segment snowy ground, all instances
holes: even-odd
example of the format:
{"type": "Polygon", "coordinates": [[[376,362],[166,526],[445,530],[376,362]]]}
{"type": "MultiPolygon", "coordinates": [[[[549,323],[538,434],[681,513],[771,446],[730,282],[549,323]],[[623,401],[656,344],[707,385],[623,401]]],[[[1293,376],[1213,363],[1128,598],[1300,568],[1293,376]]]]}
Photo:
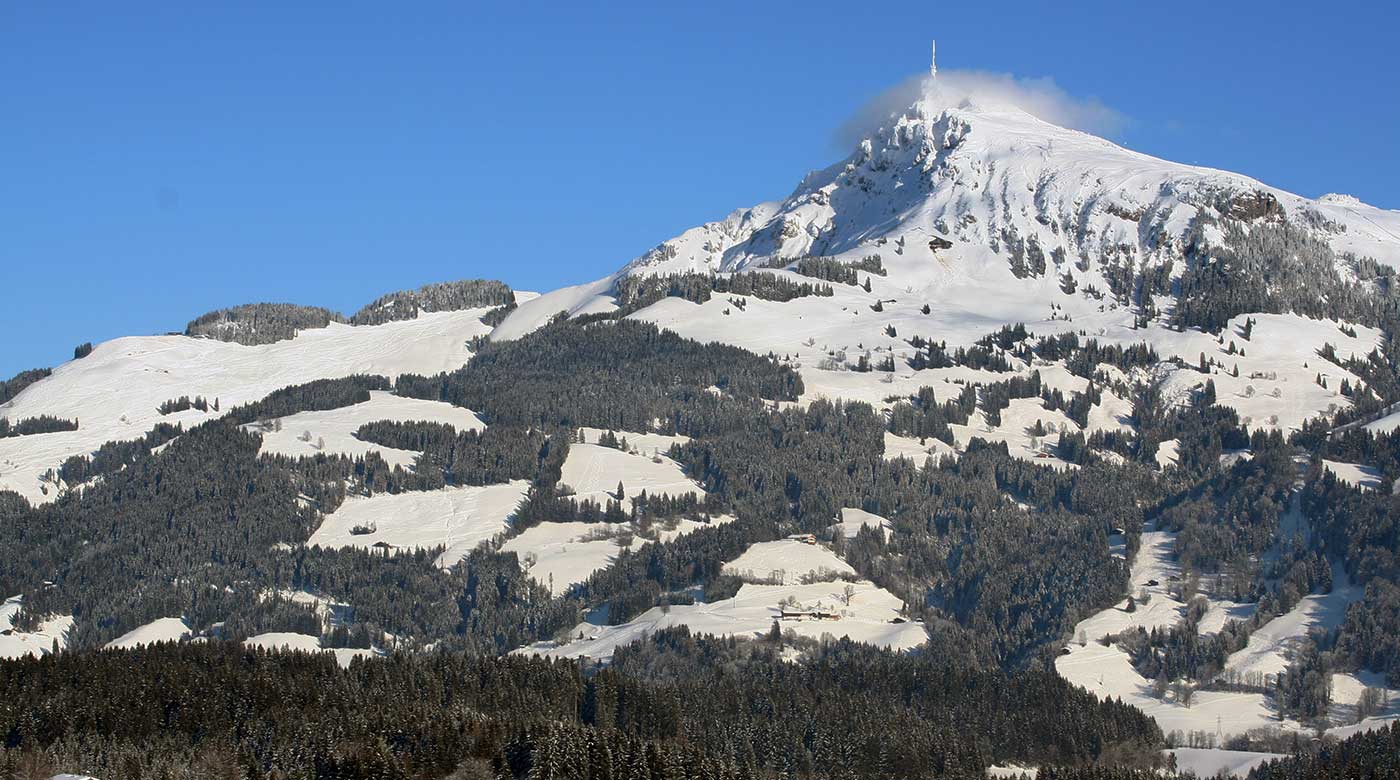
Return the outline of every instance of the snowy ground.
{"type": "MultiPolygon", "coordinates": [[[[1341,331],[1342,323],[1329,320],[1314,320],[1295,315],[1252,314],[1255,323],[1250,341],[1243,340],[1244,315],[1232,319],[1222,335],[1224,345],[1199,331],[1178,332],[1162,329],[1144,331],[1161,356],[1177,355],[1194,367],[1202,354],[1224,366],[1212,367],[1209,377],[1216,384],[1217,404],[1234,408],[1248,427],[1296,430],[1308,418],[1350,406],[1350,400],[1339,393],[1342,381],[1361,382],[1356,376],[1316,354],[1326,343],[1335,346],[1339,358],[1362,357],[1382,343],[1379,330],[1355,325],[1356,338],[1341,331]],[[1227,353],[1232,341],[1245,355],[1227,353]],[[1324,388],[1315,382],[1319,373],[1328,385],[1324,388]],[[1237,365],[1240,376],[1231,375],[1237,365]]],[[[1191,368],[1175,371],[1163,385],[1163,397],[1179,397],[1188,390],[1203,385],[1208,376],[1191,368]]]]}
{"type": "Polygon", "coordinates": [[[808,578],[830,579],[839,575],[855,577],[855,570],[826,547],[793,540],[785,539],[753,544],[736,559],[725,564],[723,573],[741,576],[747,580],[767,580],[780,581],[786,585],[797,584],[808,578]]]}
{"type": "Polygon", "coordinates": [[[1062,412],[1046,410],[1041,398],[1011,399],[1008,407],[1001,411],[1001,423],[996,426],[990,425],[980,409],[971,415],[967,425],[950,425],[958,448],[965,449],[974,437],[990,442],[1004,442],[1013,457],[1057,468],[1077,468],[1077,465],[1060,459],[1056,454],[1060,438],[1059,429],[1078,430],[1078,426],[1062,412]],[[1035,436],[1033,430],[1038,421],[1044,427],[1045,435],[1035,436]]]}
{"type": "MultiPolygon", "coordinates": [[[[1131,613],[1125,610],[1126,601],[1080,622],[1067,653],[1055,659],[1059,675],[1103,698],[1118,698],[1155,718],[1163,731],[1199,731],[1223,737],[1241,734],[1256,728],[1305,729],[1295,721],[1280,721],[1268,698],[1261,694],[1205,691],[1195,692],[1189,706],[1178,703],[1170,692],[1160,700],[1153,693],[1153,682],[1141,676],[1131,665],[1128,655],[1116,645],[1104,646],[1098,641],[1107,634],[1116,634],[1134,626],[1166,628],[1180,622],[1185,605],[1171,597],[1168,584],[1181,572],[1171,557],[1175,536],[1167,532],[1146,531],[1130,572],[1134,599],[1144,589],[1151,597],[1131,613]]],[[[1225,667],[1232,671],[1274,674],[1286,668],[1293,647],[1312,629],[1336,627],[1344,615],[1346,606],[1361,596],[1360,589],[1350,584],[1339,566],[1334,571],[1334,588],[1331,593],[1306,596],[1293,610],[1261,626],[1252,635],[1246,647],[1230,656],[1225,667]]],[[[1365,684],[1378,683],[1374,676],[1333,675],[1333,686],[1337,717],[1346,718],[1365,684]]],[[[1200,624],[1201,633],[1217,632],[1226,619],[1244,618],[1253,613],[1254,606],[1223,601],[1213,603],[1200,624]]],[[[1400,714],[1400,707],[1367,721],[1371,725],[1385,722],[1400,714]]],[[[1387,695],[1400,706],[1400,695],[1391,690],[1387,695]]],[[[1331,729],[1329,733],[1345,731],[1343,727],[1331,729]]]]}
{"type": "Polygon", "coordinates": [[[698,633],[754,638],[764,635],[779,616],[779,603],[790,598],[805,607],[827,609],[841,614],[840,620],[790,619],[779,622],[784,631],[791,630],[801,636],[818,639],[827,634],[900,650],[912,649],[927,640],[923,625],[915,623],[892,623],[903,603],[893,595],[867,581],[853,582],[849,607],[845,603],[844,589],[848,583],[839,581],[806,585],[743,585],[735,597],[712,603],[653,608],[629,622],[615,627],[582,623],[568,634],[572,640],[560,646],[552,642],[537,643],[517,651],[550,657],[608,659],[616,649],[664,628],[683,625],[698,633]]]}
{"type": "Polygon", "coordinates": [[[555,596],[565,593],[571,585],[584,582],[591,574],[612,564],[620,551],[619,537],[630,530],[630,524],[585,523],[579,522],[545,522],[532,527],[507,541],[501,549],[506,552],[515,552],[532,578],[548,587],[555,596]]]}
{"type": "Polygon", "coordinates": [[[263,440],[261,453],[281,454],[294,457],[321,454],[340,454],[358,458],[372,451],[379,453],[390,466],[411,467],[420,453],[387,447],[360,440],[353,435],[363,424],[380,421],[427,422],[448,424],[459,431],[481,431],[485,426],[476,415],[469,410],[440,402],[400,397],[384,391],[372,391],[370,400],[343,408],[321,411],[303,412],[279,419],[281,430],[271,430],[256,424],[246,426],[261,433],[263,440]]]}
{"type": "Polygon", "coordinates": [[[1103,698],[1119,698],[1155,718],[1165,733],[1177,730],[1237,734],[1256,728],[1281,725],[1263,695],[1197,691],[1189,708],[1172,700],[1170,695],[1161,701],[1153,695],[1152,681],[1144,678],[1132,667],[1128,655],[1116,646],[1103,646],[1099,639],[1136,626],[1166,628],[1180,622],[1185,605],[1171,597],[1168,583],[1181,572],[1172,558],[1174,535],[1163,531],[1147,531],[1143,533],[1139,552],[1131,567],[1131,592],[1135,598],[1144,589],[1151,596],[1146,604],[1139,604],[1134,612],[1125,611],[1126,600],[1077,624],[1074,640],[1068,645],[1069,653],[1056,658],[1056,668],[1062,677],[1103,698]]]}
{"type": "Polygon", "coordinates": [[[59,616],[51,618],[42,623],[37,631],[31,633],[19,632],[13,628],[13,621],[20,610],[22,602],[22,596],[15,596],[7,599],[0,607],[0,658],[15,658],[27,655],[41,656],[51,652],[56,641],[60,650],[66,646],[66,636],[74,621],[72,616],[59,616]]]}
{"type": "Polygon", "coordinates": [[[355,657],[371,658],[384,654],[379,651],[372,649],[342,648],[322,648],[318,637],[290,632],[270,632],[250,637],[244,641],[245,646],[276,650],[287,650],[305,652],[326,652],[334,654],[337,662],[342,668],[347,668],[355,657]]]}
{"type": "Polygon", "coordinates": [[[1384,488],[1384,480],[1379,470],[1371,466],[1334,461],[1324,459],[1322,462],[1325,469],[1331,472],[1342,482],[1357,487],[1374,490],[1380,490],[1384,488]]]}
{"type": "Polygon", "coordinates": [[[653,433],[642,433],[617,430],[607,431],[598,428],[585,427],[581,429],[586,443],[596,444],[605,432],[610,432],[619,439],[626,438],[628,451],[649,457],[656,455],[665,455],[674,444],[686,444],[690,440],[688,436],[653,433]]]}
{"type": "MultiPolygon", "coordinates": [[[[624,510],[630,511],[633,498],[644,489],[649,495],[668,495],[703,494],[701,487],[686,476],[680,466],[669,458],[661,455],[624,452],[620,450],[589,443],[571,445],[562,470],[561,484],[572,487],[578,499],[591,499],[602,505],[615,498],[619,482],[623,484],[624,493],[623,504],[624,510]]],[[[634,434],[626,434],[630,444],[634,434]]]]}
{"type": "Polygon", "coordinates": [[[687,519],[654,522],[649,530],[650,538],[641,535],[633,523],[543,522],[510,539],[502,547],[503,551],[516,553],[532,578],[548,587],[555,596],[565,593],[571,585],[586,581],[590,575],[611,565],[627,542],[627,549],[636,550],[650,541],[667,542],[696,530],[732,521],[732,517],[720,516],[711,519],[709,524],[687,519]]]}
{"type": "Polygon", "coordinates": [[[1351,583],[1343,567],[1333,566],[1333,589],[1327,594],[1314,594],[1303,597],[1294,609],[1267,622],[1252,633],[1246,647],[1230,655],[1226,663],[1226,670],[1244,674],[1257,673],[1273,676],[1285,670],[1298,644],[1305,640],[1311,631],[1335,629],[1343,621],[1347,607],[1364,595],[1364,589],[1351,583]]]}
{"type": "Polygon", "coordinates": [[[854,537],[862,527],[872,527],[887,531],[892,527],[890,521],[884,517],[855,508],[842,508],[840,517],[840,521],[832,527],[835,532],[846,538],[854,537]]]}
{"type": "Polygon", "coordinates": [[[190,636],[191,630],[182,618],[160,618],[126,633],[106,644],[105,648],[134,648],[162,642],[181,641],[190,636]]]}
{"type": "Polygon", "coordinates": [[[300,332],[295,338],[267,345],[252,346],[181,336],[124,337],[99,344],[88,357],[56,366],[51,376],[34,384],[0,408],[0,415],[14,420],[47,414],[79,421],[79,430],[0,439],[0,489],[14,490],[35,503],[55,499],[58,487],[40,484],[39,476],[71,456],[90,453],[107,441],[137,439],[159,422],[181,422],[188,426],[216,415],[192,410],[162,417],[156,409],[163,402],[183,396],[218,399],[222,411],[262,398],[277,389],[314,380],[364,373],[394,377],[402,373],[433,374],[458,368],[471,357],[465,342],[491,329],[480,321],[485,309],[419,315],[418,319],[358,327],[339,324],[300,332]]]}
{"type": "Polygon", "coordinates": [[[432,491],[414,491],[397,494],[378,494],[368,498],[356,496],[348,498],[337,510],[326,517],[306,544],[330,548],[390,546],[405,549],[428,548],[444,544],[447,549],[438,560],[439,565],[452,566],[479,544],[506,530],[510,519],[528,489],[528,481],[517,480],[510,483],[480,487],[450,487],[432,491]],[[357,527],[371,532],[358,534],[353,532],[357,527]]]}
{"type": "Polygon", "coordinates": [[[922,467],[925,461],[931,456],[936,464],[943,456],[959,457],[956,449],[942,440],[929,437],[922,444],[916,439],[897,435],[887,431],[884,435],[884,443],[885,447],[884,458],[890,460],[901,458],[911,459],[916,465],[922,467]]]}
{"type": "Polygon", "coordinates": [[[1178,748],[1168,752],[1176,757],[1178,771],[1185,772],[1190,771],[1202,778],[1212,778],[1222,773],[1236,777],[1244,777],[1253,769],[1266,761],[1286,757],[1280,754],[1258,752],[1197,748],[1178,748]]]}

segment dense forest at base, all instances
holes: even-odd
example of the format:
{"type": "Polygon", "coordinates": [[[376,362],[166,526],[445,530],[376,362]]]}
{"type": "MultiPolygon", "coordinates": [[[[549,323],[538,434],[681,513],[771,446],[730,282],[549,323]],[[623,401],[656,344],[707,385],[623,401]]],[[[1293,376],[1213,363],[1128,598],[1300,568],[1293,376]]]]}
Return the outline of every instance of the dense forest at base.
{"type": "Polygon", "coordinates": [[[620,650],[612,667],[600,669],[514,656],[500,658],[436,653],[357,661],[342,670],[330,656],[250,650],[222,641],[0,661],[0,772],[42,755],[54,767],[124,780],[195,777],[358,779],[458,777],[545,780],[816,778],[977,778],[997,760],[1082,765],[1101,759],[1151,765],[1162,736],[1152,721],[1128,706],[1098,700],[1046,671],[1006,674],[968,669],[934,656],[893,653],[843,641],[821,645],[799,664],[783,660],[781,642],[703,639],[679,627],[620,650]]]}

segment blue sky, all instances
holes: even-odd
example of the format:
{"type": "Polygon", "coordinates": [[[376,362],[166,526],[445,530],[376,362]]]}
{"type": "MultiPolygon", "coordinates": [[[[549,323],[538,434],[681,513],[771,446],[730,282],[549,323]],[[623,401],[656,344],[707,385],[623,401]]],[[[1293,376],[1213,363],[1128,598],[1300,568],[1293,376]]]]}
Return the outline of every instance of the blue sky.
{"type": "Polygon", "coordinates": [[[938,37],[941,66],[1051,78],[1070,95],[1097,98],[1127,118],[1115,140],[1160,157],[1236,170],[1304,195],[1345,191],[1381,207],[1400,208],[1400,164],[1394,141],[1400,118],[1400,49],[1393,40],[1400,13],[1376,2],[997,3],[626,3],[299,3],[131,3],[0,3],[0,375],[63,361],[81,341],[177,330],[201,312],[245,301],[292,301],[352,311],[380,293],[441,280],[487,275],[522,289],[547,289],[597,278],[674,233],[742,206],[788,194],[804,173],[841,158],[836,129],[865,101],[926,66],[928,39],[938,37]]]}

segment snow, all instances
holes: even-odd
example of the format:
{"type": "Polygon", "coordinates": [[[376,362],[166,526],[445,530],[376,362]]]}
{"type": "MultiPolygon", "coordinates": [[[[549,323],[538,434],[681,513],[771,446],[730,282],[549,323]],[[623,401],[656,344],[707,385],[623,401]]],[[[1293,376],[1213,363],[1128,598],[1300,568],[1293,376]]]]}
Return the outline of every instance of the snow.
{"type": "Polygon", "coordinates": [[[354,496],[347,498],[338,509],[326,517],[306,544],[330,548],[387,546],[404,549],[429,548],[444,544],[446,551],[438,558],[438,564],[445,567],[453,565],[480,544],[507,530],[509,520],[528,489],[529,481],[518,480],[508,483],[488,486],[450,487],[432,491],[413,491],[396,494],[378,494],[371,497],[354,496]],[[355,534],[351,531],[358,526],[375,529],[371,533],[355,534]]]}
{"type": "MultiPolygon", "coordinates": [[[[1170,596],[1169,585],[1181,572],[1171,555],[1175,542],[1173,533],[1151,530],[1143,532],[1140,549],[1130,571],[1134,599],[1144,589],[1151,597],[1129,614],[1122,603],[1079,622],[1067,653],[1057,657],[1055,667],[1063,678],[1103,698],[1118,698],[1156,719],[1165,733],[1200,731],[1226,737],[1262,727],[1303,731],[1302,723],[1279,720],[1270,700],[1262,694],[1196,690],[1189,707],[1177,702],[1170,693],[1161,700],[1153,695],[1153,682],[1141,676],[1132,666],[1128,655],[1115,644],[1106,648],[1099,641],[1102,637],[1136,627],[1165,629],[1180,622],[1186,605],[1170,596]]],[[[1347,605],[1361,597],[1363,589],[1351,584],[1341,566],[1333,566],[1334,589],[1329,593],[1307,595],[1289,612],[1255,629],[1245,647],[1227,658],[1226,671],[1275,675],[1286,668],[1295,646],[1313,630],[1334,628],[1343,619],[1347,605]]],[[[1212,600],[1198,628],[1202,634],[1218,632],[1228,619],[1244,619],[1253,614],[1255,605],[1212,600]]],[[[1353,708],[1361,687],[1379,680],[1364,673],[1360,676],[1334,675],[1334,688],[1342,709],[1353,708]]],[[[1367,721],[1372,725],[1385,722],[1389,714],[1367,721]]]]}
{"type": "Polygon", "coordinates": [[[923,467],[926,458],[933,457],[935,465],[943,456],[958,457],[958,451],[942,440],[928,437],[922,445],[915,439],[894,434],[887,431],[884,435],[885,460],[893,460],[899,458],[911,459],[917,466],[923,467]]]}
{"type": "Polygon", "coordinates": [[[369,401],[331,410],[303,412],[280,418],[281,430],[270,430],[255,423],[245,427],[258,431],[264,439],[260,453],[285,455],[294,457],[333,454],[361,457],[370,452],[378,452],[390,466],[411,467],[420,453],[383,446],[358,439],[354,434],[364,424],[379,421],[424,422],[448,424],[460,432],[482,430],[485,426],[472,411],[446,403],[401,397],[385,391],[371,391],[369,401]]]}
{"type": "Polygon", "coordinates": [[[1038,777],[1038,767],[1024,767],[1012,765],[995,765],[987,768],[986,772],[986,776],[990,778],[1006,778],[1012,780],[1016,780],[1020,778],[1034,778],[1038,777]]]}
{"type": "Polygon", "coordinates": [[[177,642],[182,641],[191,635],[191,630],[182,618],[169,617],[157,619],[130,631],[106,644],[105,648],[134,648],[162,642],[177,642]]]}
{"type": "Polygon", "coordinates": [[[1347,607],[1364,596],[1364,588],[1350,583],[1344,568],[1339,565],[1333,567],[1333,588],[1329,593],[1308,595],[1302,598],[1292,610],[1269,621],[1252,632],[1246,647],[1230,655],[1225,666],[1227,671],[1249,674],[1254,673],[1274,676],[1286,669],[1297,645],[1306,640],[1310,631],[1334,629],[1343,621],[1347,607]]]}
{"type": "Polygon", "coordinates": [[[648,432],[644,433],[618,430],[610,430],[588,427],[581,427],[586,443],[596,443],[606,431],[621,439],[625,437],[629,450],[648,457],[659,454],[664,456],[673,445],[682,445],[690,441],[689,437],[681,435],[672,435],[648,432]]]}
{"type": "MultiPolygon", "coordinates": [[[[609,447],[586,443],[570,444],[569,452],[562,469],[561,484],[572,487],[578,500],[591,499],[602,505],[613,499],[619,482],[624,485],[623,509],[630,512],[633,497],[645,490],[650,496],[671,495],[702,494],[703,490],[698,484],[686,477],[680,465],[666,456],[634,454],[609,447]]],[[[632,443],[632,435],[628,434],[628,441],[632,443]]],[[[652,438],[654,448],[657,442],[652,438]]]]}
{"type": "Polygon", "coordinates": [[[47,414],[79,421],[79,430],[0,439],[0,489],[14,490],[35,503],[54,500],[59,490],[40,484],[39,476],[71,456],[90,453],[108,441],[137,439],[159,422],[182,422],[187,426],[218,415],[194,410],[162,417],[156,409],[162,402],[182,396],[218,399],[222,411],[263,398],[279,388],[315,380],[358,374],[376,374],[394,377],[403,373],[433,374],[458,368],[471,357],[465,342],[490,330],[480,319],[487,309],[422,314],[416,319],[362,327],[333,323],[325,328],[300,331],[294,338],[267,345],[252,346],[176,335],[120,338],[97,345],[89,356],[57,366],[50,377],[35,383],[0,408],[0,416],[17,419],[47,414]]]}
{"type": "Polygon", "coordinates": [[[13,628],[13,623],[22,605],[22,596],[9,597],[0,607],[0,658],[19,658],[27,655],[42,656],[51,652],[56,641],[59,649],[66,647],[68,630],[72,627],[75,619],[71,616],[61,616],[51,617],[42,622],[36,632],[22,632],[13,628]]]}
{"type": "Polygon", "coordinates": [[[1039,464],[1061,468],[1077,468],[1077,465],[1063,460],[1055,454],[1059,444],[1061,428],[1072,431],[1080,428],[1060,410],[1046,410],[1042,398],[1012,398],[1007,408],[1001,410],[1000,425],[992,426],[980,408],[971,415],[967,425],[954,424],[949,426],[960,449],[965,449],[975,437],[989,442],[1006,444],[1012,456],[1039,464]],[[1037,437],[1032,434],[1037,421],[1044,427],[1045,435],[1037,437]]]}
{"type": "Polygon", "coordinates": [[[1176,439],[1169,439],[1159,443],[1158,448],[1154,456],[1159,468],[1166,469],[1179,463],[1179,448],[1180,442],[1176,439]]]}
{"type": "Polygon", "coordinates": [[[1324,459],[1322,463],[1324,468],[1332,473],[1342,482],[1352,486],[1365,489],[1382,490],[1385,484],[1381,471],[1371,466],[1334,461],[1324,459]]]}
{"type": "Polygon", "coordinates": [[[1259,752],[1225,750],[1213,748],[1178,748],[1168,752],[1176,757],[1178,772],[1193,772],[1198,776],[1204,778],[1216,777],[1222,773],[1236,777],[1244,777],[1253,769],[1266,761],[1287,757],[1282,754],[1259,752]]]}
{"type": "Polygon", "coordinates": [[[791,598],[804,607],[821,607],[840,614],[840,619],[786,619],[779,622],[783,630],[816,640],[827,634],[899,650],[913,649],[927,640],[923,625],[914,622],[892,623],[903,604],[897,597],[867,581],[850,582],[852,593],[849,606],[845,605],[844,589],[848,583],[838,581],[799,585],[743,585],[735,597],[710,604],[679,605],[652,608],[628,623],[610,627],[584,622],[571,631],[567,643],[541,642],[516,651],[548,657],[610,659],[615,649],[665,628],[683,625],[698,633],[756,638],[766,634],[779,616],[779,602],[791,598]]]}
{"type": "Polygon", "coordinates": [[[1226,600],[1211,599],[1209,608],[1197,624],[1198,633],[1203,636],[1218,634],[1228,622],[1248,620],[1257,610],[1257,604],[1251,603],[1238,603],[1226,600]]]}
{"type": "Polygon", "coordinates": [[[1124,611],[1126,601],[1083,620],[1076,627],[1075,640],[1068,645],[1069,652],[1056,658],[1055,668],[1062,677],[1103,699],[1118,698],[1156,719],[1163,731],[1202,731],[1226,735],[1241,734],[1253,728],[1290,726],[1278,720],[1271,706],[1263,694],[1196,691],[1189,708],[1173,700],[1170,695],[1159,701],[1152,693],[1153,682],[1141,676],[1132,666],[1128,655],[1115,644],[1106,648],[1099,641],[1102,637],[1140,626],[1146,629],[1171,627],[1183,618],[1185,605],[1170,596],[1168,587],[1173,577],[1180,576],[1180,568],[1172,559],[1175,534],[1150,529],[1142,534],[1140,549],[1130,569],[1133,596],[1146,589],[1151,598],[1131,613],[1124,611]]]}
{"type": "Polygon", "coordinates": [[[613,276],[593,282],[559,289],[539,295],[527,301],[522,301],[491,333],[491,339],[504,341],[517,339],[545,325],[548,321],[561,312],[573,316],[610,311],[617,308],[609,293],[613,282],[613,276]]]}
{"type": "Polygon", "coordinates": [[[831,579],[839,575],[855,577],[855,570],[826,547],[790,539],[755,543],[736,559],[725,564],[723,573],[741,576],[747,580],[777,580],[786,585],[797,584],[808,578],[831,579]]]}
{"type": "Polygon", "coordinates": [[[855,508],[842,508],[841,513],[841,519],[833,528],[842,536],[847,538],[854,537],[862,527],[871,527],[887,531],[892,528],[892,524],[884,517],[855,508]]]}
{"type": "Polygon", "coordinates": [[[291,632],[269,632],[247,638],[244,642],[245,646],[260,648],[270,650],[278,650],[302,652],[328,652],[334,655],[339,666],[347,669],[355,657],[373,658],[384,654],[376,649],[348,648],[322,648],[319,637],[291,632]]]}
{"type": "Polygon", "coordinates": [[[1180,397],[1212,380],[1216,387],[1217,404],[1235,409],[1248,428],[1255,429],[1277,428],[1286,431],[1298,429],[1307,418],[1351,406],[1350,399],[1340,394],[1341,381],[1365,385],[1358,377],[1316,354],[1326,343],[1335,346],[1339,358],[1362,357],[1382,344],[1382,333],[1375,329],[1328,320],[1315,320],[1296,315],[1253,314],[1234,317],[1223,332],[1223,343],[1198,331],[1179,332],[1158,328],[1141,332],[1162,356],[1176,355],[1194,367],[1202,353],[1224,366],[1213,367],[1209,376],[1193,368],[1175,370],[1162,385],[1164,398],[1180,397]],[[1243,338],[1244,323],[1248,317],[1255,321],[1250,341],[1243,338]],[[1247,354],[1228,354],[1231,342],[1247,354]],[[1356,338],[1341,331],[1342,325],[1355,328],[1356,338]],[[1319,373],[1327,384],[1325,388],[1316,383],[1319,373]],[[1239,377],[1232,376],[1235,366],[1239,369],[1239,377]]]}
{"type": "Polygon", "coordinates": [[[552,594],[557,596],[566,593],[571,585],[584,582],[591,574],[607,567],[615,561],[620,549],[617,536],[630,528],[630,524],[620,524],[569,522],[545,522],[530,528],[505,543],[501,550],[505,552],[516,552],[532,578],[550,588],[552,594]]]}
{"type": "Polygon", "coordinates": [[[635,550],[651,541],[668,542],[694,531],[733,521],[731,516],[717,516],[706,523],[685,518],[653,521],[647,532],[655,539],[644,537],[634,523],[545,522],[530,528],[507,541],[501,548],[503,552],[515,552],[533,579],[549,587],[554,596],[566,593],[571,585],[585,582],[590,575],[611,565],[623,548],[624,534],[632,537],[626,549],[635,550]]]}

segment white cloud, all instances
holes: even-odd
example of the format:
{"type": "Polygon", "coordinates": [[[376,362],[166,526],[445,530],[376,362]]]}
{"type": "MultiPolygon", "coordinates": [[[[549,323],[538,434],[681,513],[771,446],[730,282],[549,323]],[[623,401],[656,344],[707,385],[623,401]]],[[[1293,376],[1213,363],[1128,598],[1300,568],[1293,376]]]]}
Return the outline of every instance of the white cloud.
{"type": "MultiPolygon", "coordinates": [[[[1128,117],[1094,97],[1078,97],[1069,94],[1050,77],[1026,78],[1004,73],[964,70],[939,70],[937,92],[930,93],[935,101],[949,107],[969,104],[985,106],[1014,106],[1049,123],[1112,138],[1127,125],[1128,117]]],[[[908,79],[871,100],[837,130],[836,138],[844,149],[869,135],[873,130],[910,106],[924,94],[929,84],[927,76],[919,75],[908,79]]]]}

